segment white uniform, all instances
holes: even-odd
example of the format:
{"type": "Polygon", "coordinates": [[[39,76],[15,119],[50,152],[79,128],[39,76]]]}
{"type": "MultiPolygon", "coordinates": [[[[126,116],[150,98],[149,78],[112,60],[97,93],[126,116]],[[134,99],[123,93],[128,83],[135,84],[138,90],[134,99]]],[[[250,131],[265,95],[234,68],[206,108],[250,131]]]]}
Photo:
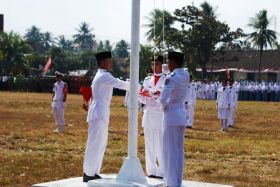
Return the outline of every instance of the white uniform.
{"type": "Polygon", "coordinates": [[[233,127],[234,125],[234,114],[237,107],[238,95],[238,93],[237,88],[233,87],[229,87],[230,91],[230,108],[228,121],[228,125],[229,127],[233,127]]]}
{"type": "Polygon", "coordinates": [[[206,99],[206,83],[202,82],[201,87],[201,99],[204,100],[206,99]]]}
{"type": "MultiPolygon", "coordinates": [[[[142,122],[142,126],[144,129],[145,151],[145,155],[146,171],[148,175],[151,175],[163,177],[163,171],[162,148],[162,124],[163,112],[160,105],[157,101],[158,96],[147,97],[145,96],[140,96],[139,101],[146,105],[145,106],[142,122]],[[157,164],[158,161],[158,166],[157,164]]],[[[155,86],[155,76],[146,77],[143,83],[144,89],[152,94],[152,92],[161,91],[163,86],[165,76],[161,73],[157,82],[155,86]]]]}
{"type": "Polygon", "coordinates": [[[227,127],[230,108],[230,91],[228,87],[224,87],[222,86],[218,89],[217,98],[217,103],[218,113],[218,117],[221,121],[222,131],[227,131],[227,127]]]}
{"type": "Polygon", "coordinates": [[[102,69],[98,69],[98,70],[92,82],[91,89],[92,87],[92,97],[87,117],[88,129],[88,138],[85,153],[83,168],[85,174],[89,176],[93,176],[100,173],[103,158],[107,143],[108,135],[108,128],[110,112],[110,105],[112,97],[113,90],[114,86],[116,88],[128,90],[128,82],[119,80],[119,79],[113,77],[109,71],[102,69]]]}
{"type": "Polygon", "coordinates": [[[55,83],[53,88],[54,96],[52,100],[52,102],[51,106],[54,114],[55,122],[58,127],[58,131],[59,130],[63,131],[63,127],[65,122],[64,121],[64,115],[65,103],[63,102],[64,98],[64,89],[67,89],[67,85],[66,83],[62,81],[59,81],[55,83]]]}
{"type": "Polygon", "coordinates": [[[184,132],[187,119],[187,116],[185,108],[185,102],[189,81],[189,77],[186,71],[182,68],[177,68],[166,77],[164,85],[163,90],[160,97],[160,102],[162,105],[164,113],[163,118],[163,149],[164,171],[164,177],[166,181],[166,186],[181,186],[182,182],[183,175],[184,159],[184,132]]]}
{"type": "Polygon", "coordinates": [[[218,90],[217,97],[218,113],[218,118],[221,119],[228,119],[229,114],[230,100],[230,91],[228,87],[224,88],[225,87],[220,87],[218,90]]]}
{"type": "Polygon", "coordinates": [[[188,118],[187,123],[186,125],[190,127],[193,127],[194,119],[194,111],[196,103],[196,97],[197,97],[196,93],[197,87],[196,89],[196,85],[193,81],[190,85],[189,83],[188,100],[186,105],[186,109],[188,118]]]}
{"type": "Polygon", "coordinates": [[[210,85],[210,98],[211,100],[215,100],[215,99],[216,85],[212,82],[210,85]]]}

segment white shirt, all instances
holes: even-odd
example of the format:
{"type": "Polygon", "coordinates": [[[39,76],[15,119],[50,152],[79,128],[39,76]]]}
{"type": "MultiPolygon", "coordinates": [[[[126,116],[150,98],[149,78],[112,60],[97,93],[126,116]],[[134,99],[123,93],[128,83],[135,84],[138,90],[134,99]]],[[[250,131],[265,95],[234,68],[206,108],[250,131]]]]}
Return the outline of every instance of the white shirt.
{"type": "MultiPolygon", "coordinates": [[[[145,78],[143,84],[143,90],[147,91],[151,94],[157,91],[159,91],[161,92],[163,88],[165,76],[162,73],[157,75],[161,77],[159,79],[156,84],[156,85],[154,84],[155,78],[154,76],[150,76],[145,78]]],[[[152,111],[162,112],[160,103],[156,101],[158,96],[146,97],[148,96],[139,96],[139,101],[147,106],[146,107],[145,109],[154,110],[152,111]]]]}
{"type": "Polygon", "coordinates": [[[229,87],[230,93],[230,107],[232,108],[236,108],[237,106],[238,96],[238,92],[236,88],[234,87],[229,87]]]}
{"type": "Polygon", "coordinates": [[[185,101],[189,83],[189,74],[182,68],[176,68],[175,70],[168,75],[165,79],[163,90],[160,97],[160,102],[163,108],[164,114],[163,121],[163,125],[166,126],[185,126],[185,125],[187,121],[187,117],[185,107],[185,101]]]}
{"type": "Polygon", "coordinates": [[[193,83],[189,84],[189,88],[188,95],[189,93],[188,98],[188,105],[190,105],[195,106],[196,104],[196,97],[197,99],[196,93],[197,87],[196,89],[196,84],[195,82],[191,82],[193,83]]]}
{"type": "Polygon", "coordinates": [[[217,100],[218,108],[224,108],[226,109],[230,107],[230,91],[228,87],[227,86],[224,90],[224,87],[220,87],[218,90],[217,96],[217,100]]]}
{"type": "Polygon", "coordinates": [[[102,69],[98,69],[98,70],[92,82],[91,89],[92,87],[92,96],[90,106],[88,112],[87,118],[87,122],[89,122],[93,120],[102,120],[106,123],[110,122],[109,121],[110,109],[111,98],[112,99],[113,88],[117,88],[125,90],[129,90],[129,85],[128,81],[123,81],[119,79],[112,76],[111,73],[106,70],[102,69]]]}
{"type": "Polygon", "coordinates": [[[64,93],[63,90],[66,83],[62,81],[59,81],[55,83],[53,89],[54,94],[53,101],[58,102],[63,102],[64,97],[64,93]]]}

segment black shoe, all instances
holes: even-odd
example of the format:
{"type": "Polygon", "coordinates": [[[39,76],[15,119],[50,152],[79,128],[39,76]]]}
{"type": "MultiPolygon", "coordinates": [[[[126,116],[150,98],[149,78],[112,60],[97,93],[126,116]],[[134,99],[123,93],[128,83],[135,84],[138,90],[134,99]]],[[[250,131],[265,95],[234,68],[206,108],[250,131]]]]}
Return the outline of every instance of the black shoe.
{"type": "Polygon", "coordinates": [[[187,129],[192,129],[192,127],[190,126],[186,126],[187,129]]]}
{"type": "Polygon", "coordinates": [[[101,179],[103,177],[99,176],[101,175],[95,174],[95,178],[97,179],[101,179]]]}
{"type": "Polygon", "coordinates": [[[157,178],[157,176],[153,175],[148,175],[149,178],[157,178]]]}
{"type": "Polygon", "coordinates": [[[96,174],[94,175],[96,176],[89,176],[84,173],[83,176],[83,182],[87,182],[91,180],[101,179],[102,177],[96,174]]]}
{"type": "Polygon", "coordinates": [[[230,128],[233,128],[233,126],[231,125],[227,126],[230,128]]]}
{"type": "Polygon", "coordinates": [[[156,176],[157,179],[162,179],[164,178],[160,176],[156,176]]]}

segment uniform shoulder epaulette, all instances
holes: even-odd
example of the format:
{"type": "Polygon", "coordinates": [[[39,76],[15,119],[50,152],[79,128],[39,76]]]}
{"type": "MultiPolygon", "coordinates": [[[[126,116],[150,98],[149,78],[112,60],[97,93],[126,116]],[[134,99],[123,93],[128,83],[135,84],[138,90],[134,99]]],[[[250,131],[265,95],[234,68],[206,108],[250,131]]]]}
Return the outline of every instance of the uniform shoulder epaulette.
{"type": "Polygon", "coordinates": [[[145,80],[151,79],[151,76],[147,76],[149,77],[145,77],[145,80]]]}
{"type": "Polygon", "coordinates": [[[173,76],[174,74],[175,76],[175,72],[173,72],[169,73],[166,77],[167,78],[169,78],[173,76]]]}
{"type": "Polygon", "coordinates": [[[175,72],[172,72],[168,75],[172,76],[176,74],[175,72]]]}

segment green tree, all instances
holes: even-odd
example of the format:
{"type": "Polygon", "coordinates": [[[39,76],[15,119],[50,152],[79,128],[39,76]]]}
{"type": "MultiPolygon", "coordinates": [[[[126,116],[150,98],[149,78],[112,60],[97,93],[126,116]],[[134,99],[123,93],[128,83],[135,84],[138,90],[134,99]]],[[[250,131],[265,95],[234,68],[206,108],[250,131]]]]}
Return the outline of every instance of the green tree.
{"type": "Polygon", "coordinates": [[[103,51],[105,48],[103,42],[104,41],[100,41],[97,45],[97,51],[103,51]]]}
{"type": "Polygon", "coordinates": [[[44,51],[48,51],[53,44],[54,44],[54,40],[52,34],[49,32],[44,32],[46,33],[42,33],[42,45],[44,49],[44,51]]]}
{"type": "Polygon", "coordinates": [[[129,49],[128,43],[124,40],[120,40],[116,45],[116,46],[113,50],[114,63],[113,64],[113,71],[119,72],[117,76],[126,77],[128,77],[129,69],[129,62],[127,59],[129,55],[128,49],[129,49]]]}
{"type": "Polygon", "coordinates": [[[72,37],[74,37],[74,43],[75,43],[79,44],[80,48],[84,51],[92,51],[95,46],[95,35],[90,32],[94,29],[90,28],[89,24],[82,22],[79,26],[79,28],[75,30],[78,31],[78,34],[76,34],[72,37]]]}
{"type": "Polygon", "coordinates": [[[60,35],[57,39],[58,41],[57,43],[59,47],[60,47],[64,50],[67,51],[73,51],[73,46],[72,48],[73,42],[71,40],[67,40],[64,35],[60,35]]]}
{"type": "Polygon", "coordinates": [[[279,51],[280,47],[280,45],[277,41],[275,44],[276,45],[276,49],[278,49],[279,51]]]}
{"type": "Polygon", "coordinates": [[[252,41],[254,47],[257,47],[260,53],[259,54],[259,74],[258,79],[261,80],[261,66],[262,60],[263,50],[268,47],[268,45],[272,48],[277,40],[277,32],[269,29],[268,28],[271,22],[271,17],[269,20],[267,14],[267,10],[261,10],[254,16],[256,17],[250,18],[250,20],[248,26],[252,27],[255,31],[248,35],[248,40],[252,41]]]}
{"type": "Polygon", "coordinates": [[[24,37],[25,37],[27,43],[31,46],[34,51],[38,52],[42,52],[43,48],[43,35],[38,27],[34,26],[31,26],[31,28],[27,29],[27,32],[24,37]]]}
{"type": "Polygon", "coordinates": [[[1,55],[0,55],[2,58],[0,62],[1,70],[4,74],[8,75],[9,74],[17,75],[22,74],[27,75],[28,73],[28,62],[26,56],[27,53],[31,52],[31,47],[17,34],[11,31],[10,33],[2,32],[0,34],[0,51],[1,55]]]}
{"type": "Polygon", "coordinates": [[[168,11],[163,11],[159,9],[154,9],[146,19],[148,20],[148,23],[144,25],[144,27],[148,27],[148,31],[146,32],[147,40],[153,43],[155,50],[159,52],[160,53],[164,52],[164,50],[168,49],[171,47],[168,42],[165,42],[170,34],[175,30],[177,30],[171,27],[174,23],[174,20],[171,15],[168,11]]]}
{"type": "Polygon", "coordinates": [[[109,40],[106,40],[105,43],[105,47],[104,45],[105,50],[111,51],[112,49],[112,45],[111,45],[109,40]]]}
{"type": "Polygon", "coordinates": [[[200,8],[195,7],[194,5],[190,5],[181,9],[176,9],[174,13],[175,15],[174,19],[180,23],[182,29],[178,33],[174,33],[172,37],[174,40],[173,45],[177,48],[181,49],[181,51],[185,53],[188,62],[195,61],[202,69],[202,78],[206,78],[206,66],[209,62],[209,60],[213,55],[218,44],[234,42],[232,41],[237,40],[244,35],[242,30],[238,28],[236,31],[231,31],[228,25],[217,20],[214,9],[211,5],[206,2],[201,4],[200,8]]]}
{"type": "Polygon", "coordinates": [[[146,77],[146,70],[151,67],[151,58],[153,55],[153,48],[151,46],[147,45],[140,45],[140,49],[139,64],[139,79],[142,80],[146,77]]]}
{"type": "Polygon", "coordinates": [[[111,51],[112,49],[112,47],[109,40],[104,40],[106,41],[100,41],[97,46],[97,51],[111,51]]]}
{"type": "Polygon", "coordinates": [[[114,50],[115,55],[120,58],[127,58],[129,54],[128,49],[129,48],[128,43],[124,40],[119,41],[116,45],[116,46],[114,50]]]}

